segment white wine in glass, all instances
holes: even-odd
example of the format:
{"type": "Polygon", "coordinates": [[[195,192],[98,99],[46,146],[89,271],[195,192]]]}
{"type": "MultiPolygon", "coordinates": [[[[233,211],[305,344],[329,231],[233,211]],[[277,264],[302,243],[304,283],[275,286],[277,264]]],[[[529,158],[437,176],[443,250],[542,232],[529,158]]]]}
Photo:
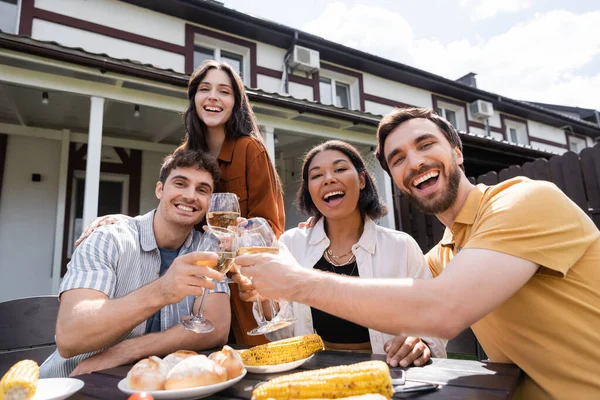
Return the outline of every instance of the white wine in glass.
{"type": "MultiPolygon", "coordinates": [[[[198,246],[198,251],[211,252],[217,253],[218,257],[216,265],[214,260],[205,260],[197,261],[194,265],[201,266],[207,266],[214,269],[223,274],[227,273],[232,266],[237,249],[237,236],[236,232],[226,229],[217,227],[210,227],[203,235],[198,246]]],[[[203,292],[197,314],[185,316],[180,319],[180,324],[187,329],[199,333],[207,333],[213,331],[215,328],[212,322],[203,317],[203,307],[207,292],[207,288],[203,292]]]]}
{"type": "Polygon", "coordinates": [[[240,216],[240,208],[237,195],[233,193],[212,193],[210,204],[207,214],[207,224],[211,227],[229,228],[230,226],[237,227],[237,220],[240,216]]]}
{"type": "Polygon", "coordinates": [[[207,222],[209,226],[214,227],[228,228],[228,227],[237,225],[237,221],[240,216],[240,212],[219,211],[215,212],[207,212],[207,222]]]}
{"type": "MultiPolygon", "coordinates": [[[[267,221],[259,217],[251,218],[238,226],[238,255],[247,254],[257,254],[261,253],[278,254],[279,250],[279,245],[276,236],[267,221]]],[[[247,333],[249,336],[261,335],[281,329],[297,322],[294,318],[285,319],[279,315],[273,302],[269,301],[270,306],[273,317],[271,321],[267,321],[264,314],[260,297],[256,300],[259,319],[258,326],[247,333]]],[[[240,273],[239,268],[236,267],[237,272],[240,273]]]]}

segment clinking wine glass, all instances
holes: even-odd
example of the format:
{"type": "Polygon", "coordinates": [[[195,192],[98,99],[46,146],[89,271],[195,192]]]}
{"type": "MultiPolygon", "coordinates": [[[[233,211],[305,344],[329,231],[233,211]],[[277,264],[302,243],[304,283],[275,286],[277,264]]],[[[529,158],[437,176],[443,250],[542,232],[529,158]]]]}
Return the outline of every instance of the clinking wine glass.
{"type": "MultiPolygon", "coordinates": [[[[211,197],[210,203],[206,217],[207,223],[209,227],[218,227],[228,229],[232,227],[236,227],[240,216],[240,208],[237,195],[233,193],[213,193],[211,197]]],[[[234,282],[226,276],[224,282],[229,283],[234,282]]]]}
{"type": "MultiPolygon", "coordinates": [[[[217,253],[218,259],[215,266],[213,261],[197,261],[195,265],[211,267],[221,273],[226,274],[233,264],[233,260],[236,254],[237,246],[237,233],[228,229],[217,227],[209,227],[207,231],[203,234],[197,249],[198,251],[211,252],[217,253]]],[[[187,329],[199,333],[207,333],[213,331],[215,328],[212,322],[203,317],[203,308],[207,292],[206,288],[202,295],[198,311],[196,315],[191,315],[185,316],[180,319],[180,324],[187,329]]]]}
{"type": "Polygon", "coordinates": [[[237,195],[233,193],[213,193],[211,197],[210,204],[207,214],[207,222],[210,227],[219,227],[227,229],[237,226],[237,220],[240,216],[240,208],[237,195]]]}
{"type": "MultiPolygon", "coordinates": [[[[238,226],[238,255],[264,253],[277,254],[279,250],[278,242],[276,236],[270,226],[265,219],[258,217],[251,218],[238,226]]],[[[295,323],[297,319],[289,318],[283,318],[277,312],[275,305],[273,301],[269,301],[272,314],[272,321],[267,321],[264,315],[260,298],[259,296],[256,301],[259,315],[258,327],[246,333],[250,336],[261,335],[281,329],[295,323]]],[[[239,269],[236,265],[237,272],[240,273],[239,269]]]]}

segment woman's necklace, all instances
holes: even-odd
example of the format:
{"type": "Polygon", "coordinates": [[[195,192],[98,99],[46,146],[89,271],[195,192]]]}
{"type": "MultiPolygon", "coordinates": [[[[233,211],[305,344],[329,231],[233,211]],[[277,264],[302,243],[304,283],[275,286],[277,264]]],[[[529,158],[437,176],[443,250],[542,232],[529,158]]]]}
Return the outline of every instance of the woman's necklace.
{"type": "Polygon", "coordinates": [[[339,263],[334,260],[340,259],[349,255],[352,251],[352,249],[351,249],[346,253],[342,255],[338,256],[334,256],[329,248],[327,248],[324,253],[323,253],[326,260],[331,264],[335,266],[344,266],[349,264],[353,262],[356,258],[354,254],[345,262],[343,263],[339,263]]]}

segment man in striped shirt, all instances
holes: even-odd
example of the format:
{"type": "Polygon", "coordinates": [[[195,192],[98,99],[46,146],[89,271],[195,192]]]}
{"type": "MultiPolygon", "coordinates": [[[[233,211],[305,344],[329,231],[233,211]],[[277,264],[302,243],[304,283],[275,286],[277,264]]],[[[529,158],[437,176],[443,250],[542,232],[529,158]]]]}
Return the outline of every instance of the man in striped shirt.
{"type": "Polygon", "coordinates": [[[229,289],[225,283],[213,283],[203,277],[222,280],[224,276],[208,267],[194,265],[199,260],[217,260],[214,253],[195,252],[200,234],[193,229],[205,216],[219,171],[217,161],[205,152],[181,151],[166,158],[155,190],[159,203],[157,208],[147,214],[96,229],[75,251],[60,288],[60,305],[56,333],[57,350],[40,367],[40,377],[62,377],[87,373],[133,362],[152,355],[162,356],[181,349],[197,350],[217,347],[226,343],[230,325],[229,289]],[[178,324],[179,318],[197,310],[199,305],[194,296],[200,296],[205,288],[211,290],[204,303],[204,316],[215,324],[215,331],[203,334],[187,331],[178,324]]]}

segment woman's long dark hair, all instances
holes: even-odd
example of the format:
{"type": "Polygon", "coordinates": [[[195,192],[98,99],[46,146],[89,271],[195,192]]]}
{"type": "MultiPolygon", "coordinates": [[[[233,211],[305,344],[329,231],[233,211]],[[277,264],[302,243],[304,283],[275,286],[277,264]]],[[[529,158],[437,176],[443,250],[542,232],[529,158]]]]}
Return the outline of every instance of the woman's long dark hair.
{"type": "MultiPolygon", "coordinates": [[[[231,81],[235,101],[230,119],[226,122],[225,129],[226,139],[236,139],[240,137],[247,136],[254,138],[265,150],[267,157],[271,160],[258,126],[256,118],[248,99],[243,82],[240,77],[229,64],[212,60],[206,60],[192,74],[189,81],[187,92],[189,103],[184,115],[184,122],[186,129],[186,135],[182,144],[179,149],[184,148],[195,150],[209,151],[206,138],[207,130],[206,125],[198,116],[195,103],[195,97],[199,85],[210,69],[222,70],[228,75],[231,81]]],[[[282,191],[280,180],[272,162],[269,162],[276,181],[277,190],[282,191]]]]}
{"type": "Polygon", "coordinates": [[[322,151],[331,150],[339,151],[347,156],[352,163],[359,174],[364,174],[365,180],[365,187],[360,192],[358,202],[358,207],[363,217],[367,216],[373,220],[377,220],[386,215],[388,211],[386,205],[379,196],[377,188],[373,178],[367,169],[365,163],[358,150],[350,144],[339,140],[330,140],[314,147],[305,155],[302,168],[302,181],[296,197],[296,205],[304,214],[320,218],[322,215],[314,203],[310,194],[308,187],[308,175],[310,164],[315,156],[322,151]]]}

